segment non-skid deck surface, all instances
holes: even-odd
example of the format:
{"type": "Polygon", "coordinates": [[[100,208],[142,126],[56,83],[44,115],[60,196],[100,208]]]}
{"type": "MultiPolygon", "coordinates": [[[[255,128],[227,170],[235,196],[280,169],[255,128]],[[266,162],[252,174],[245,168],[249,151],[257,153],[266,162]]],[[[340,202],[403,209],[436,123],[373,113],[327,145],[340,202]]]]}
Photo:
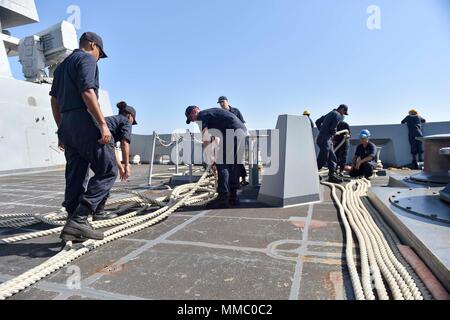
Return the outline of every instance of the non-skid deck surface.
{"type": "MultiPolygon", "coordinates": [[[[249,189],[243,190],[243,207],[238,209],[206,211],[200,208],[196,211],[186,210],[178,212],[160,224],[95,250],[11,299],[219,299],[258,299],[329,300],[354,298],[345,261],[344,234],[338,213],[331,199],[329,190],[323,187],[323,203],[288,209],[264,208],[256,202],[256,191],[249,189]],[[75,282],[78,269],[81,273],[81,285],[79,289],[72,287],[75,282]]],[[[59,210],[63,201],[64,172],[58,171],[18,176],[0,177],[0,213],[47,213],[59,210]]],[[[57,236],[53,236],[11,245],[0,245],[0,282],[4,282],[42,263],[60,251],[62,245],[57,236]]],[[[118,183],[117,187],[137,187],[145,184],[148,167],[133,167],[135,177],[130,184],[118,183]]],[[[0,229],[0,238],[26,231],[47,228],[41,225],[23,230],[0,229]]],[[[168,166],[158,166],[156,172],[171,172],[168,166]]],[[[374,181],[379,185],[385,181],[374,181]]]]}

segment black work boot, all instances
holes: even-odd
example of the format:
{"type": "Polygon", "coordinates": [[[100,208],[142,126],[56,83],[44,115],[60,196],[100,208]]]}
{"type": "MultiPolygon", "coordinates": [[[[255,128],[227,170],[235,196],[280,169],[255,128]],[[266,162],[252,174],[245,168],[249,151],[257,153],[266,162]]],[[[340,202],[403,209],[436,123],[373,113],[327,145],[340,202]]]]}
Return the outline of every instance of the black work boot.
{"type": "Polygon", "coordinates": [[[244,178],[241,183],[241,187],[242,185],[244,187],[249,185],[249,182],[244,178]]]}
{"type": "Polygon", "coordinates": [[[105,200],[107,199],[103,200],[97,208],[97,209],[93,216],[93,220],[96,221],[102,221],[114,219],[118,217],[118,215],[114,213],[106,211],[105,208],[107,200],[105,200]]]}
{"type": "Polygon", "coordinates": [[[89,224],[88,219],[89,215],[92,214],[91,209],[84,205],[80,204],[69,221],[68,221],[63,230],[60,237],[64,241],[69,242],[67,241],[83,242],[90,239],[95,240],[103,240],[104,236],[102,232],[94,230],[92,226],[89,224]]]}
{"type": "Polygon", "coordinates": [[[419,165],[417,159],[417,155],[415,154],[413,154],[413,157],[411,167],[412,170],[417,170],[419,169],[419,165]]]}
{"type": "Polygon", "coordinates": [[[328,182],[338,184],[340,184],[344,182],[344,180],[336,175],[337,174],[333,173],[329,175],[328,182]]]}
{"type": "Polygon", "coordinates": [[[230,207],[229,201],[227,197],[223,196],[219,196],[217,199],[209,203],[206,208],[209,210],[224,209],[229,209],[230,207]]]}
{"type": "Polygon", "coordinates": [[[98,212],[94,213],[93,217],[93,221],[97,222],[98,221],[103,221],[110,220],[114,219],[118,217],[118,215],[112,212],[104,211],[100,211],[102,212],[98,212]]]}
{"type": "Polygon", "coordinates": [[[239,198],[237,194],[237,192],[232,192],[230,195],[229,203],[231,207],[236,207],[240,206],[241,203],[239,198]]]}

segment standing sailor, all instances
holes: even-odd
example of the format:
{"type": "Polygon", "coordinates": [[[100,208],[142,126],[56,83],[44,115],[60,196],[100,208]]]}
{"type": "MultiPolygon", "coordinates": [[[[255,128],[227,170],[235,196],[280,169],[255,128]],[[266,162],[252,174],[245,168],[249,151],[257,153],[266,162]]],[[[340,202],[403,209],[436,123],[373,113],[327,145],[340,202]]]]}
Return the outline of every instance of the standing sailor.
{"type": "MultiPolygon", "coordinates": [[[[246,124],[246,122],[242,114],[239,109],[232,107],[229,103],[229,101],[227,97],[223,96],[218,99],[218,103],[221,107],[223,109],[232,113],[244,124],[246,124]]],[[[239,176],[242,180],[242,185],[246,186],[247,185],[248,185],[247,179],[248,175],[245,166],[245,164],[239,164],[238,166],[239,176]]]]}
{"type": "Polygon", "coordinates": [[[236,117],[233,113],[217,108],[201,111],[199,107],[195,106],[191,106],[186,109],[185,115],[187,119],[186,123],[198,122],[203,135],[204,146],[208,150],[211,144],[211,140],[212,136],[219,138],[219,143],[218,158],[214,159],[218,175],[218,198],[207,206],[211,209],[229,208],[230,206],[238,206],[240,202],[238,198],[237,192],[239,188],[239,180],[238,165],[242,163],[243,148],[247,134],[247,129],[240,119],[236,117]]]}
{"type": "Polygon", "coordinates": [[[333,139],[337,132],[338,124],[344,120],[344,116],[348,115],[348,107],[345,105],[341,105],[338,109],[331,112],[323,118],[323,122],[319,123],[320,131],[319,135],[317,139],[317,144],[320,148],[320,152],[317,160],[319,171],[323,168],[325,164],[328,164],[329,174],[329,182],[334,183],[342,183],[344,180],[337,176],[336,172],[337,170],[337,158],[334,149],[333,139]]]}
{"type": "Polygon", "coordinates": [[[305,110],[303,114],[303,116],[306,116],[309,120],[311,124],[311,128],[314,129],[315,127],[315,125],[312,119],[311,118],[311,112],[309,110],[305,110]]]}
{"type": "MultiPolygon", "coordinates": [[[[110,143],[114,148],[119,142],[122,153],[122,162],[116,153],[116,161],[121,181],[127,181],[131,176],[131,168],[129,160],[130,158],[130,148],[132,132],[132,126],[137,125],[136,118],[136,111],[133,107],[129,106],[126,102],[122,101],[117,104],[119,111],[118,115],[105,118],[109,129],[113,137],[110,143]]],[[[118,216],[105,210],[106,202],[109,197],[109,193],[99,205],[94,214],[94,221],[97,221],[113,219],[118,216]]]]}
{"type": "Polygon", "coordinates": [[[96,33],[86,32],[80,39],[79,49],[75,51],[60,64],[55,71],[53,85],[50,93],[52,110],[58,129],[58,134],[61,144],[65,145],[66,167],[66,179],[65,206],[68,213],[68,220],[61,234],[61,239],[68,241],[84,241],[88,239],[101,240],[105,237],[102,232],[94,230],[88,222],[88,217],[96,211],[98,206],[109,193],[117,177],[117,167],[114,149],[109,143],[111,139],[111,134],[98,102],[99,76],[97,63],[101,58],[108,58],[104,51],[103,40],[96,33]],[[86,190],[83,186],[90,166],[95,175],[90,180],[86,190]]]}
{"type": "Polygon", "coordinates": [[[246,122],[242,114],[238,108],[235,108],[230,105],[229,102],[228,98],[224,96],[223,96],[218,99],[218,103],[222,109],[223,109],[232,113],[244,124],[246,123],[246,122]]]}
{"type": "Polygon", "coordinates": [[[351,132],[349,124],[345,121],[341,121],[336,129],[340,133],[347,130],[347,133],[343,133],[335,136],[334,141],[334,146],[337,159],[338,168],[341,175],[343,174],[347,161],[350,145],[351,132]]]}
{"type": "Polygon", "coordinates": [[[412,163],[412,168],[417,170],[419,167],[418,163],[423,161],[423,154],[424,152],[423,143],[416,138],[424,137],[423,133],[422,126],[427,121],[420,116],[417,110],[414,109],[409,112],[409,114],[402,122],[402,124],[407,124],[409,132],[409,140],[411,147],[411,153],[413,158],[412,163]]]}

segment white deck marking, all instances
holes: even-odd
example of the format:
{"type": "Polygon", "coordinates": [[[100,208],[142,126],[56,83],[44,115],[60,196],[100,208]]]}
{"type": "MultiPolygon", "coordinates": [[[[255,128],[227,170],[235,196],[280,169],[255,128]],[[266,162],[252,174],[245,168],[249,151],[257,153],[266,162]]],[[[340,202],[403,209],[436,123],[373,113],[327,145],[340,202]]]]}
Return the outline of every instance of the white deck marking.
{"type": "Polygon", "coordinates": [[[292,286],[289,300],[299,300],[299,298],[301,287],[301,283],[304,263],[303,262],[303,256],[305,256],[307,252],[308,246],[307,244],[309,236],[309,229],[312,219],[314,209],[314,205],[312,203],[309,208],[307,220],[305,226],[303,233],[303,240],[304,244],[301,248],[298,257],[297,263],[292,286]]]}

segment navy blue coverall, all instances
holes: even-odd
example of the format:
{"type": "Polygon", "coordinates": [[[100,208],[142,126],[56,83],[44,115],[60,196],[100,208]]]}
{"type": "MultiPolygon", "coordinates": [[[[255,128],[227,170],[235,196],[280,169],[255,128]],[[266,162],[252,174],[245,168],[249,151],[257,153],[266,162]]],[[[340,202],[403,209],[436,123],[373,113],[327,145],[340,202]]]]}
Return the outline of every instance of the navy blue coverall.
{"type": "Polygon", "coordinates": [[[101,145],[98,141],[101,137],[99,126],[97,122],[89,112],[81,94],[90,89],[94,89],[98,97],[99,82],[97,62],[95,58],[81,50],[76,50],[59,65],[54,74],[54,80],[50,94],[57,100],[62,116],[62,120],[58,132],[59,140],[65,145],[66,169],[66,177],[65,206],[68,214],[72,215],[80,204],[87,206],[93,213],[102,201],[109,193],[115,182],[118,170],[115,158],[114,148],[111,144],[101,145]],[[85,189],[85,181],[89,168],[96,174],[91,178],[85,189]]]}
{"type": "Polygon", "coordinates": [[[329,113],[329,114],[319,121],[318,126],[320,128],[320,132],[317,141],[317,145],[319,146],[320,150],[317,162],[319,170],[323,168],[327,163],[331,175],[335,173],[337,169],[337,158],[334,149],[333,137],[337,133],[337,129],[338,125],[344,118],[336,109],[329,113]]]}
{"type": "Polygon", "coordinates": [[[411,147],[411,153],[414,158],[414,162],[416,155],[419,155],[419,161],[422,161],[422,156],[424,152],[423,146],[422,142],[416,139],[417,138],[423,137],[422,124],[427,122],[425,119],[418,115],[412,116],[414,115],[408,115],[402,122],[402,124],[407,124],[409,132],[409,140],[411,147]]]}
{"type": "Polygon", "coordinates": [[[315,124],[316,124],[316,125],[320,132],[323,123],[326,117],[327,116],[323,116],[317,120],[315,124]]]}
{"type": "MultiPolygon", "coordinates": [[[[335,148],[337,147],[345,140],[345,141],[341,148],[335,152],[336,154],[338,167],[339,167],[341,171],[344,171],[347,160],[350,147],[350,145],[349,140],[345,139],[345,134],[344,135],[336,136],[334,140],[334,144],[335,148]]],[[[344,121],[343,121],[338,124],[337,131],[339,132],[344,130],[348,130],[350,134],[350,128],[349,124],[344,121]]]]}
{"type": "Polygon", "coordinates": [[[227,154],[227,130],[233,131],[240,130],[245,135],[247,131],[245,126],[240,119],[230,112],[219,108],[215,108],[202,111],[199,113],[197,121],[202,123],[202,130],[208,129],[213,136],[214,134],[210,130],[217,130],[222,136],[220,140],[219,150],[220,160],[219,158],[216,164],[218,173],[218,187],[219,199],[223,199],[227,198],[229,193],[235,196],[239,187],[239,164],[242,164],[242,159],[238,157],[242,150],[245,139],[234,138],[234,146],[232,155],[227,154]]]}
{"type": "Polygon", "coordinates": [[[310,120],[311,128],[314,129],[315,128],[315,124],[314,123],[310,117],[311,116],[308,116],[309,122],[310,120]]]}
{"type": "MultiPolygon", "coordinates": [[[[106,117],[105,120],[110,131],[112,135],[112,138],[110,144],[115,149],[116,144],[124,140],[131,144],[132,129],[132,125],[128,120],[128,118],[120,114],[115,116],[106,117]]],[[[97,211],[103,209],[110,195],[109,193],[103,200],[100,204],[101,209],[97,209],[97,211]]]]}
{"type": "Polygon", "coordinates": [[[128,118],[120,114],[118,115],[104,118],[112,135],[111,145],[114,145],[124,140],[131,144],[132,129],[132,124],[128,120],[128,118]]]}
{"type": "MultiPolygon", "coordinates": [[[[246,124],[246,122],[242,114],[239,109],[235,108],[234,108],[230,106],[230,110],[229,111],[235,115],[243,124],[246,124]]],[[[244,180],[246,179],[248,175],[244,164],[240,164],[238,165],[238,169],[239,177],[240,177],[244,180]]]]}
{"type": "Polygon", "coordinates": [[[360,158],[362,160],[368,157],[372,157],[372,161],[368,162],[362,164],[359,170],[354,167],[349,175],[354,178],[362,177],[363,176],[368,179],[372,177],[374,170],[376,166],[375,162],[377,151],[377,146],[371,142],[369,142],[366,148],[361,143],[357,148],[355,155],[356,158],[360,158]]]}

